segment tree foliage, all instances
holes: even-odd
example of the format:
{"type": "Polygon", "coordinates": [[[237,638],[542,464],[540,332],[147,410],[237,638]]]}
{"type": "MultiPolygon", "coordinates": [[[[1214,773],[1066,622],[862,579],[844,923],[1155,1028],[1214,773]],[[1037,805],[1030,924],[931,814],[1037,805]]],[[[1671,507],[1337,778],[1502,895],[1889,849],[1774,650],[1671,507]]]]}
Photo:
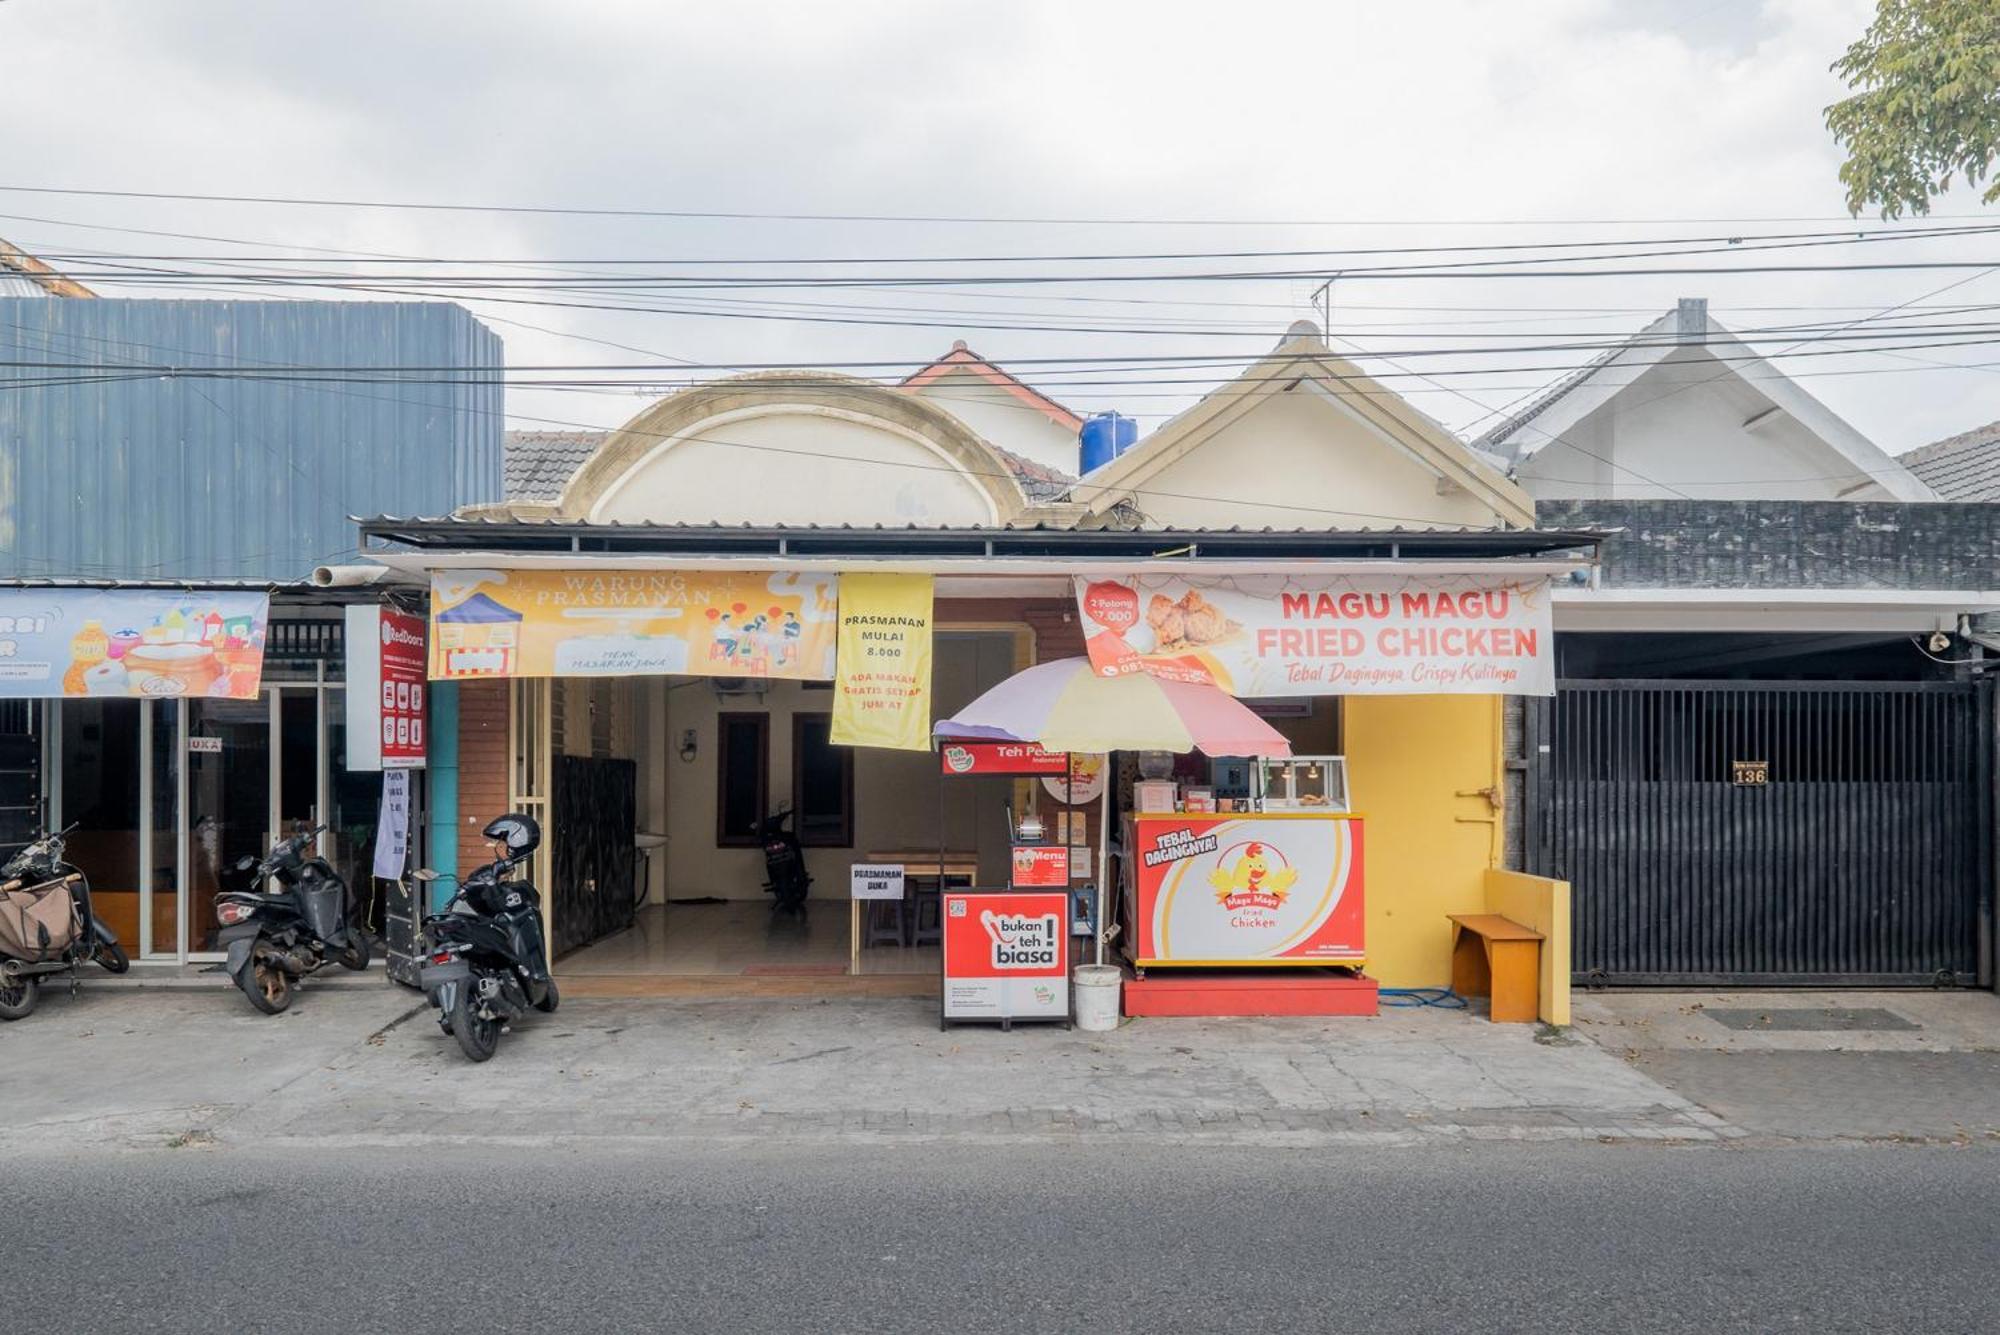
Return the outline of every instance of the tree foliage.
{"type": "MultiPolygon", "coordinates": [[[[1825,123],[1849,154],[1839,171],[1853,215],[1875,206],[1884,218],[1928,214],[1931,199],[1949,189],[1956,177],[1975,187],[1989,176],[2000,149],[2000,0],[1881,0],[1870,28],[1831,67],[1856,93],[1825,109],[1825,123]]],[[[1995,180],[1982,197],[1987,204],[2000,200],[2000,180],[1995,180]]]]}

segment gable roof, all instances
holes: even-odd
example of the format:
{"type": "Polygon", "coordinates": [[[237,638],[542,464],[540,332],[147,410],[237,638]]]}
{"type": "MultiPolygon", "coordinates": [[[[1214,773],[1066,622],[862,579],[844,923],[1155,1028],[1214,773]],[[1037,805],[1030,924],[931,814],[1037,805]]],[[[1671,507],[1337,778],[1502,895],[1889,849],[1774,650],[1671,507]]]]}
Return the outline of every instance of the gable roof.
{"type": "Polygon", "coordinates": [[[1079,430],[1084,422],[1081,416],[970,349],[963,340],[957,340],[948,353],[908,376],[900,383],[899,388],[913,392],[956,374],[968,374],[1003,390],[1019,401],[1037,409],[1057,424],[1071,431],[1079,430]]]}
{"type": "Polygon", "coordinates": [[[1510,472],[1616,397],[1647,371],[1680,350],[1693,348],[1708,353],[1729,377],[1741,382],[1807,430],[1864,476],[1871,478],[1898,500],[1936,500],[1930,487],[1707,314],[1706,300],[1684,298],[1675,308],[1557,382],[1473,441],[1474,447],[1507,461],[1510,472]]]}
{"type": "Polygon", "coordinates": [[[64,276],[35,257],[4,240],[0,240],[0,297],[13,296],[84,298],[93,298],[98,295],[91,289],[64,276]]]}
{"type": "Polygon", "coordinates": [[[572,475],[609,435],[609,431],[593,430],[548,431],[529,430],[505,432],[503,464],[504,497],[508,501],[551,501],[559,497],[572,475]]]}
{"type": "Polygon", "coordinates": [[[1943,499],[1949,501],[2000,503],[2000,421],[1904,453],[1898,460],[1943,499]]]}
{"type": "Polygon", "coordinates": [[[1486,503],[1502,524],[1533,527],[1534,501],[1495,465],[1412,404],[1328,349],[1316,326],[1302,320],[1275,349],[1111,461],[1079,480],[1070,495],[1096,514],[1134,501],[1146,482],[1255,406],[1308,380],[1446,483],[1459,487],[1486,503]]]}

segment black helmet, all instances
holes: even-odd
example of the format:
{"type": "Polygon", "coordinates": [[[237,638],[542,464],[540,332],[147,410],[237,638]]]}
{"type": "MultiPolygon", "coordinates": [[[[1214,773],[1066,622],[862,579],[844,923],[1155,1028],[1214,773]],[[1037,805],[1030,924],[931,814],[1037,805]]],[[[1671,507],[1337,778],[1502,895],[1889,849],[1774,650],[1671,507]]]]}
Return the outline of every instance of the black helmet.
{"type": "Polygon", "coordinates": [[[483,834],[487,839],[505,843],[510,857],[522,857],[538,848],[541,840],[541,833],[538,823],[529,815],[522,813],[510,813],[498,818],[485,827],[483,834]]]}

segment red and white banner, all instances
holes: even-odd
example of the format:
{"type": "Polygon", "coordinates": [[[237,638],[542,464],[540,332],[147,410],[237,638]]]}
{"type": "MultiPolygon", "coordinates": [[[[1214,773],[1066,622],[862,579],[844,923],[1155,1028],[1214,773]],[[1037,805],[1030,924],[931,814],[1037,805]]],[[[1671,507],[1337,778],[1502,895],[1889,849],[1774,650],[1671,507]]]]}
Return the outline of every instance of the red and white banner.
{"type": "Polygon", "coordinates": [[[346,767],[351,771],[421,768],[426,765],[427,622],[422,618],[381,606],[350,606],[345,609],[347,748],[346,767]]]}
{"type": "Polygon", "coordinates": [[[1094,671],[1108,677],[1141,670],[1165,679],[1213,684],[1241,697],[1337,694],[1554,694],[1550,588],[1547,578],[1500,580],[1465,577],[1145,577],[1075,578],[1080,617],[1094,671]]]}
{"type": "Polygon", "coordinates": [[[1135,961],[1140,965],[1306,965],[1361,962],[1364,957],[1362,822],[1357,818],[1315,814],[1134,816],[1131,881],[1135,961]]]}
{"type": "Polygon", "coordinates": [[[1069,894],[1063,891],[945,892],[942,897],[943,1016],[949,1020],[1063,1019],[1069,1016],[1069,894]]]}
{"type": "Polygon", "coordinates": [[[1047,750],[1037,744],[989,741],[945,741],[940,748],[941,769],[947,775],[1068,775],[1070,768],[1068,753],[1047,750]]]}

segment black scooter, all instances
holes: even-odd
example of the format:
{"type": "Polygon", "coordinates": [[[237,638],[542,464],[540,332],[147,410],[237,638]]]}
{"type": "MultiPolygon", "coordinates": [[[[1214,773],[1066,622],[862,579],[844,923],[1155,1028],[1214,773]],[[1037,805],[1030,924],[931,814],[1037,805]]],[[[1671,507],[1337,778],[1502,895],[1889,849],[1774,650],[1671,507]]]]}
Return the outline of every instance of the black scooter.
{"type": "Polygon", "coordinates": [[[758,832],[766,863],[765,891],[773,895],[772,912],[805,917],[807,900],[812,879],[806,868],[801,841],[792,828],[793,812],[789,807],[784,807],[760,821],[758,832]]]}
{"type": "MultiPolygon", "coordinates": [[[[418,982],[438,1009],[440,1028],[453,1036],[468,1059],[481,1063],[493,1057],[504,1027],[530,1009],[552,1014],[559,1006],[559,991],[548,967],[539,895],[532,884],[508,876],[540,846],[539,824],[525,814],[507,814],[488,825],[482,833],[497,844],[497,859],[470,875],[441,912],[424,917],[425,956],[418,982]]],[[[436,881],[436,872],[419,872],[419,882],[436,881]]]]}
{"type": "Polygon", "coordinates": [[[366,970],[370,961],[369,943],[344,881],[327,861],[306,851],[327,826],[319,825],[275,844],[263,860],[244,857],[234,867],[260,888],[274,879],[280,888],[268,894],[259,889],[219,892],[214,902],[221,929],[217,941],[226,953],[225,971],[255,1008],[268,1016],[288,1009],[296,983],[334,961],[353,971],[366,970]]]}
{"type": "Polygon", "coordinates": [[[26,960],[0,957],[0,1019],[11,1020],[27,1017],[37,1006],[41,979],[61,972],[71,973],[73,989],[81,964],[94,960],[112,974],[124,974],[131,963],[112,930],[94,915],[88,876],[65,859],[65,839],[77,826],[73,824],[59,831],[47,832],[20,849],[0,867],[0,890],[36,889],[60,882],[72,899],[82,930],[70,945],[49,959],[26,960]]]}

